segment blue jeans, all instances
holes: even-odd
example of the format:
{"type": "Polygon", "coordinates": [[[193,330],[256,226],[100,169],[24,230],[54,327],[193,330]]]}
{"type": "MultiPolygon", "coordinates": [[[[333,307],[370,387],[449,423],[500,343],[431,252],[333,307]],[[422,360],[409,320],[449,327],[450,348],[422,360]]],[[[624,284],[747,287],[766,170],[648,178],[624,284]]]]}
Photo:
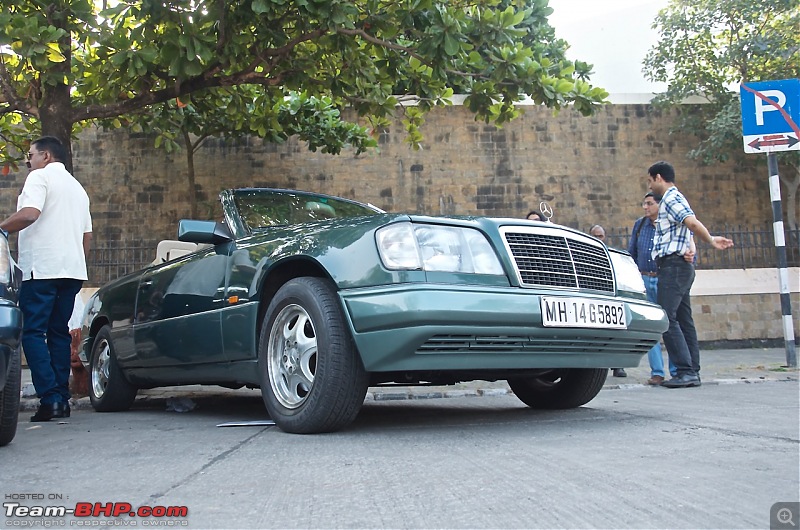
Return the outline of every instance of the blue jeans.
{"type": "Polygon", "coordinates": [[[699,346],[690,303],[690,292],[695,276],[695,272],[693,264],[686,262],[681,255],[673,254],[659,260],[657,300],[666,313],[669,321],[669,327],[664,336],[664,340],[668,353],[670,361],[675,367],[678,376],[687,375],[697,375],[700,369],[700,361],[699,346]]]}
{"type": "MultiPolygon", "coordinates": [[[[660,343],[656,343],[648,352],[648,359],[651,370],[651,376],[659,376],[664,377],[664,370],[662,352],[660,343]]],[[[645,275],[642,275],[646,290],[647,300],[653,303],[657,303],[658,278],[645,275]]]]}
{"type": "Polygon", "coordinates": [[[22,345],[31,374],[34,386],[42,404],[66,402],[70,399],[69,382],[71,351],[71,338],[68,327],[69,320],[72,314],[75,298],[82,286],[83,281],[74,279],[35,279],[22,282],[19,300],[23,318],[22,345]]]}

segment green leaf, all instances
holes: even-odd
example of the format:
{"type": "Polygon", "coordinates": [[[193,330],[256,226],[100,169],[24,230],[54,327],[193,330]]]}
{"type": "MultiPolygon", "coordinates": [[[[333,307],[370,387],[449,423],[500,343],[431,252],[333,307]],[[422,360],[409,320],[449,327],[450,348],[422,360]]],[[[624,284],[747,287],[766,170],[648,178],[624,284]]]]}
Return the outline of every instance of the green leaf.
{"type": "Polygon", "coordinates": [[[252,8],[253,12],[259,15],[263,14],[269,11],[269,8],[267,0],[254,0],[252,4],[252,8]]]}
{"type": "Polygon", "coordinates": [[[155,47],[148,46],[138,51],[138,53],[145,62],[151,62],[155,61],[158,56],[158,52],[155,47]]]}
{"type": "Polygon", "coordinates": [[[453,56],[457,54],[460,50],[460,46],[458,40],[452,37],[449,33],[445,33],[444,44],[445,42],[445,51],[448,55],[453,56]]]}
{"type": "Polygon", "coordinates": [[[556,83],[555,87],[555,91],[561,94],[565,94],[573,90],[574,86],[573,82],[567,79],[559,79],[556,83]]]}
{"type": "Polygon", "coordinates": [[[65,61],[66,57],[62,53],[57,43],[49,43],[47,46],[47,57],[49,61],[56,63],[60,63],[65,61]]]}

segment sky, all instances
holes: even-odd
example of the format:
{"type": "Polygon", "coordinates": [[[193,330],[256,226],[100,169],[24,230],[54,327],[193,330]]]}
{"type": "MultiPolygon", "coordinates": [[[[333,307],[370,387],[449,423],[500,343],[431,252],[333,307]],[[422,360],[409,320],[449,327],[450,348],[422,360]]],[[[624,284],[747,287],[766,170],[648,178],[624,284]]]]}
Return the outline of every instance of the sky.
{"type": "Polygon", "coordinates": [[[663,92],[667,89],[665,84],[646,81],[642,72],[642,62],[647,52],[657,41],[657,32],[650,27],[659,10],[667,6],[669,0],[550,0],[548,5],[555,10],[549,18],[550,24],[555,28],[557,36],[567,41],[571,45],[567,55],[570,60],[580,60],[594,65],[594,73],[590,77],[593,85],[602,87],[612,94],[638,94],[663,92]]]}

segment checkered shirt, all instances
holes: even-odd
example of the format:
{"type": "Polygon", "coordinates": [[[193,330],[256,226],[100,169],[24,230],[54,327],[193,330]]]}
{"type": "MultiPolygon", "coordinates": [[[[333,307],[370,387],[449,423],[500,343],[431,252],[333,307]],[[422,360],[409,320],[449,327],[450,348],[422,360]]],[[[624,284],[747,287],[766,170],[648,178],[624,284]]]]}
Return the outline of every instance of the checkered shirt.
{"type": "Polygon", "coordinates": [[[678,191],[677,187],[673,186],[666,191],[660,203],[658,217],[656,221],[656,231],[653,248],[651,254],[654,259],[676,253],[682,255],[688,250],[691,232],[682,222],[688,217],[695,215],[684,196],[678,191]]]}

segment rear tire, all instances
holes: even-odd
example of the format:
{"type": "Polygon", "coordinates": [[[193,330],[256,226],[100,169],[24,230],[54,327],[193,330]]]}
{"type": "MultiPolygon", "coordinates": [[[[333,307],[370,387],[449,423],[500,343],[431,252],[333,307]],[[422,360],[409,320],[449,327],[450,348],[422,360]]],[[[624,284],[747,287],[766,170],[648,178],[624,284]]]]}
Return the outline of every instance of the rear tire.
{"type": "Polygon", "coordinates": [[[336,431],[348,425],[355,419],[363,404],[369,380],[347,326],[334,286],[329,281],[314,277],[303,277],[291,280],[280,288],[269,305],[259,338],[258,358],[262,397],[270,416],[281,429],[290,433],[306,434],[336,431]]]}
{"type": "Polygon", "coordinates": [[[567,409],[579,407],[591,401],[600,391],[604,384],[608,373],[608,369],[555,369],[539,376],[513,379],[508,379],[508,384],[516,396],[529,407],[539,409],[567,409]]]}
{"type": "Polygon", "coordinates": [[[103,326],[98,333],[93,344],[90,362],[90,370],[89,392],[90,400],[94,409],[99,412],[111,412],[128,410],[135,400],[137,389],[127,381],[117,363],[116,355],[109,326],[103,326]]]}
{"type": "Polygon", "coordinates": [[[4,446],[10,443],[15,436],[17,428],[20,402],[21,376],[21,355],[20,348],[18,347],[12,352],[8,375],[5,386],[0,394],[0,446],[4,446]]]}

